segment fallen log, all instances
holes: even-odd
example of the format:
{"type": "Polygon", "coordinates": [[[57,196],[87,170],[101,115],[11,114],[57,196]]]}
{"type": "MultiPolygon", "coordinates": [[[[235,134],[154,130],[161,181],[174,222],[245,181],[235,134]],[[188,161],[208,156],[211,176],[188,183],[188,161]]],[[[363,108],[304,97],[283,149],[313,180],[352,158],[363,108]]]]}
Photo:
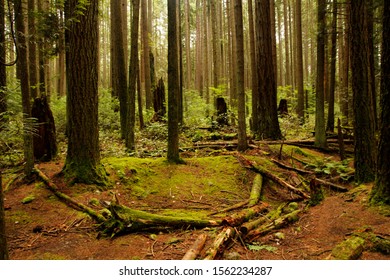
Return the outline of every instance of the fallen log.
{"type": "Polygon", "coordinates": [[[218,235],[211,246],[206,252],[204,260],[214,260],[218,253],[222,252],[223,248],[227,242],[235,237],[236,232],[234,228],[230,227],[225,227],[218,235]]]}
{"type": "Polygon", "coordinates": [[[48,189],[57,197],[62,201],[64,202],[73,208],[77,210],[82,211],[86,213],[99,223],[103,223],[106,222],[106,218],[89,207],[83,204],[76,201],[67,195],[59,191],[57,187],[43,172],[36,168],[33,171],[45,184],[48,189]]]}
{"type": "Polygon", "coordinates": [[[183,257],[182,260],[195,260],[200,253],[204,246],[207,239],[207,234],[200,234],[197,239],[193,245],[186,253],[183,257]]]}
{"type": "Polygon", "coordinates": [[[165,216],[132,209],[116,203],[112,203],[109,207],[112,217],[103,224],[102,226],[104,234],[108,234],[112,237],[119,234],[135,232],[153,228],[166,227],[171,227],[175,228],[188,227],[200,228],[209,227],[220,226],[223,221],[217,220],[206,220],[181,217],[165,216]]]}
{"type": "Polygon", "coordinates": [[[302,211],[300,210],[296,210],[277,219],[273,221],[272,222],[260,227],[260,228],[249,231],[245,238],[246,240],[251,241],[260,236],[263,236],[269,233],[270,231],[282,228],[288,225],[289,224],[294,222],[298,220],[298,214],[302,211]]]}
{"type": "Polygon", "coordinates": [[[222,209],[217,211],[215,211],[209,214],[211,216],[221,213],[223,213],[227,212],[241,208],[245,206],[249,203],[249,199],[242,201],[233,205],[222,209]]]}
{"type": "Polygon", "coordinates": [[[259,205],[256,205],[250,208],[242,210],[242,211],[231,216],[227,217],[222,220],[222,225],[227,225],[232,226],[232,227],[241,225],[243,223],[248,221],[255,216],[267,210],[269,206],[269,204],[264,202],[259,205]]]}
{"type": "Polygon", "coordinates": [[[256,205],[259,202],[261,194],[263,181],[263,178],[261,174],[257,174],[255,177],[253,182],[251,191],[248,204],[249,207],[256,205]]]}
{"type": "Polygon", "coordinates": [[[327,186],[331,188],[332,190],[340,192],[347,192],[348,190],[347,188],[330,182],[326,181],[322,179],[316,178],[314,178],[315,181],[325,186],[327,186]]]}
{"type": "Polygon", "coordinates": [[[260,174],[269,179],[290,190],[293,192],[306,199],[310,199],[310,196],[302,191],[296,188],[282,179],[263,168],[262,167],[253,165],[253,163],[241,155],[240,154],[236,154],[237,159],[243,167],[253,171],[260,174]]]}
{"type": "Polygon", "coordinates": [[[283,209],[287,204],[288,203],[282,203],[277,209],[268,213],[267,215],[254,220],[243,223],[240,227],[240,232],[245,235],[250,231],[254,229],[267,222],[269,222],[278,218],[281,214],[283,209]]]}
{"type": "Polygon", "coordinates": [[[304,174],[308,175],[315,174],[311,171],[297,168],[284,164],[284,163],[274,159],[272,159],[270,160],[279,166],[286,169],[290,170],[295,171],[300,174],[304,174]]]}

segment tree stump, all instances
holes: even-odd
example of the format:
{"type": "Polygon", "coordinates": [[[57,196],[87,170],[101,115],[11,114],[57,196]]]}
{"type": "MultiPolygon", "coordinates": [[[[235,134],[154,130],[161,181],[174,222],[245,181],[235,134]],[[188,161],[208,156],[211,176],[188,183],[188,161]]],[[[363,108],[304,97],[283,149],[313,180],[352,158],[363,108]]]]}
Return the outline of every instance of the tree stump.
{"type": "Polygon", "coordinates": [[[288,115],[288,107],[287,100],[285,99],[281,99],[279,103],[278,110],[277,108],[279,115],[284,116],[288,115]]]}
{"type": "Polygon", "coordinates": [[[36,160],[41,161],[49,161],[53,159],[57,154],[56,131],[54,119],[53,115],[48,103],[46,96],[42,96],[35,99],[32,108],[32,117],[36,120],[37,124],[37,131],[34,133],[33,138],[34,156],[36,160]]]}
{"type": "Polygon", "coordinates": [[[165,86],[162,78],[160,78],[157,85],[154,89],[153,93],[153,97],[154,115],[152,119],[152,122],[159,122],[163,121],[163,119],[166,113],[165,89],[165,86]]]}
{"type": "Polygon", "coordinates": [[[225,100],[223,97],[220,97],[216,98],[216,103],[217,117],[216,119],[219,125],[223,126],[224,125],[229,125],[228,120],[227,109],[227,105],[225,100]]]}

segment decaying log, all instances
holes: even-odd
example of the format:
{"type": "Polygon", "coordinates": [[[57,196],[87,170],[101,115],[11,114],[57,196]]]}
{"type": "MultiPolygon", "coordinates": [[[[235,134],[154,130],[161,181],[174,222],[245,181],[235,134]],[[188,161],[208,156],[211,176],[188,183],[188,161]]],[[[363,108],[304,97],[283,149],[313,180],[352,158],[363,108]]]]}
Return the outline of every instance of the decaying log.
{"type": "Polygon", "coordinates": [[[250,207],[255,205],[259,202],[261,194],[263,182],[263,178],[261,174],[256,174],[255,178],[254,178],[250,195],[248,205],[250,207]]]}
{"type": "Polygon", "coordinates": [[[302,211],[300,210],[296,210],[277,219],[273,221],[272,222],[260,227],[260,228],[249,231],[245,238],[247,240],[251,241],[260,236],[263,236],[269,233],[270,231],[282,228],[286,226],[291,223],[295,222],[298,218],[298,214],[302,211]]]}
{"type": "Polygon", "coordinates": [[[363,238],[356,236],[352,236],[334,247],[330,258],[340,260],[355,260],[359,258],[363,251],[365,246],[365,241],[363,238]]]}
{"type": "Polygon", "coordinates": [[[332,190],[340,192],[347,192],[348,190],[348,189],[342,186],[326,181],[322,179],[316,178],[314,180],[319,183],[325,186],[327,186],[331,188],[332,190]]]}
{"type": "Polygon", "coordinates": [[[257,219],[243,223],[240,227],[240,232],[245,235],[250,231],[254,229],[267,222],[269,222],[276,219],[280,217],[281,214],[283,209],[287,204],[288,203],[282,203],[277,209],[269,213],[265,216],[263,216],[257,219]]]}
{"type": "Polygon", "coordinates": [[[249,199],[248,199],[241,202],[235,204],[229,207],[216,211],[213,212],[208,215],[212,216],[220,213],[224,213],[227,212],[241,208],[245,206],[249,203],[249,199]]]}
{"type": "Polygon", "coordinates": [[[320,183],[319,183],[314,179],[313,178],[310,182],[310,203],[308,203],[312,206],[314,206],[320,204],[324,199],[324,195],[322,187],[320,183]]]}
{"type": "Polygon", "coordinates": [[[107,220],[100,214],[95,211],[89,207],[83,204],[76,201],[67,195],[59,191],[56,185],[52,182],[50,180],[43,172],[36,168],[33,171],[45,184],[48,189],[57,197],[62,201],[64,202],[73,208],[82,211],[86,213],[99,223],[103,223],[107,220]]]}
{"type": "Polygon", "coordinates": [[[230,227],[225,227],[218,235],[211,246],[206,252],[206,256],[203,260],[214,260],[218,253],[222,252],[223,248],[227,242],[235,237],[236,232],[234,228],[230,227]]]}
{"type": "Polygon", "coordinates": [[[200,253],[204,246],[207,239],[207,234],[200,234],[193,245],[186,253],[183,257],[182,260],[195,260],[200,253]]]}
{"type": "Polygon", "coordinates": [[[236,154],[236,157],[242,166],[253,171],[257,173],[259,173],[269,179],[288,189],[302,197],[306,199],[310,199],[310,196],[302,191],[296,188],[282,179],[263,168],[259,166],[254,166],[252,162],[248,160],[240,154],[236,154]]]}
{"type": "Polygon", "coordinates": [[[200,228],[218,226],[222,223],[220,220],[205,220],[182,217],[165,216],[132,209],[116,203],[111,203],[109,209],[113,217],[105,222],[103,226],[105,234],[110,234],[111,236],[145,230],[153,228],[164,227],[174,227],[172,228],[191,227],[200,228]]]}
{"type": "Polygon", "coordinates": [[[250,208],[245,209],[231,216],[227,217],[222,220],[222,225],[228,225],[234,227],[234,226],[238,226],[254,217],[255,216],[267,210],[270,204],[263,202],[259,205],[256,205],[250,208]]]}
{"type": "Polygon", "coordinates": [[[308,175],[315,174],[311,171],[297,168],[284,164],[284,163],[274,159],[272,159],[270,160],[279,166],[289,170],[295,171],[300,174],[304,174],[308,175]]]}

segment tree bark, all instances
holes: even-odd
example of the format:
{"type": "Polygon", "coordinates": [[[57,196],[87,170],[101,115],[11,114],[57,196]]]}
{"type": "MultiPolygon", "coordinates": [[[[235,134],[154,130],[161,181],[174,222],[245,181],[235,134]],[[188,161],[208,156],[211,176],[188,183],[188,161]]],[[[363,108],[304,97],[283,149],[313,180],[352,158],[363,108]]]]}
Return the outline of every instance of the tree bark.
{"type": "Polygon", "coordinates": [[[326,21],[326,5],[325,0],[318,0],[318,12],[317,25],[318,29],[317,34],[317,65],[316,88],[316,102],[315,125],[315,146],[322,148],[326,148],[327,145],[326,140],[325,119],[324,104],[325,102],[324,83],[325,55],[325,43],[326,21]]]}
{"type": "Polygon", "coordinates": [[[145,92],[146,108],[148,109],[152,108],[153,105],[151,87],[150,62],[149,51],[150,53],[149,38],[149,33],[150,31],[148,27],[148,11],[147,7],[148,1],[144,0],[145,1],[141,1],[141,13],[142,35],[142,43],[143,49],[142,56],[142,60],[144,67],[145,92]]]}
{"type": "Polygon", "coordinates": [[[6,73],[6,62],[5,39],[5,13],[4,0],[0,0],[0,131],[4,128],[3,126],[5,122],[5,118],[4,114],[7,110],[7,103],[6,88],[7,84],[6,73]]]}
{"type": "Polygon", "coordinates": [[[260,200],[263,183],[263,178],[261,174],[257,174],[254,179],[253,182],[251,191],[248,204],[249,207],[256,205],[259,201],[260,200]]]}
{"type": "Polygon", "coordinates": [[[297,74],[296,72],[297,81],[298,97],[297,114],[300,120],[300,123],[303,124],[304,122],[304,90],[303,67],[303,52],[302,47],[303,49],[302,38],[302,26],[301,21],[302,23],[301,6],[301,0],[296,0],[296,7],[295,5],[296,13],[296,46],[297,74]]]}
{"type": "Polygon", "coordinates": [[[259,119],[259,131],[257,132],[257,136],[265,139],[279,139],[282,137],[279,125],[277,111],[277,96],[274,66],[272,52],[271,16],[270,15],[270,0],[261,0],[256,2],[256,27],[257,25],[256,34],[257,74],[258,76],[258,90],[259,102],[258,107],[259,119]]]}
{"type": "Polygon", "coordinates": [[[380,129],[380,134],[377,158],[376,181],[371,194],[371,201],[374,203],[385,203],[390,205],[390,170],[389,166],[390,152],[390,106],[390,42],[385,38],[389,38],[390,34],[390,2],[384,0],[383,19],[383,25],[381,63],[381,106],[380,129]]]}
{"type": "Polygon", "coordinates": [[[31,115],[30,88],[29,81],[28,58],[26,39],[25,16],[23,10],[24,6],[22,0],[15,0],[15,17],[16,19],[15,24],[17,35],[18,60],[17,65],[17,76],[20,81],[21,87],[22,96],[23,118],[23,128],[24,150],[24,156],[26,163],[24,169],[25,174],[28,178],[31,174],[33,169],[34,164],[33,145],[33,139],[31,131],[32,125],[31,115]]]}
{"type": "Polygon", "coordinates": [[[65,174],[74,182],[95,183],[102,185],[106,185],[106,174],[103,167],[100,163],[98,116],[98,5],[99,1],[91,1],[85,6],[81,15],[79,9],[79,0],[67,0],[65,3],[65,11],[66,17],[70,23],[66,31],[66,41],[67,45],[66,52],[67,81],[68,87],[67,101],[68,149],[64,170],[65,174]]]}
{"type": "MultiPolygon", "coordinates": [[[[129,98],[127,90],[126,63],[124,47],[123,25],[124,21],[122,18],[121,1],[117,0],[115,1],[110,1],[111,9],[111,71],[111,79],[113,95],[119,99],[120,110],[121,135],[122,139],[125,139],[128,132],[128,108],[129,98]]],[[[127,23],[127,19],[125,22],[127,23]]]]}
{"type": "Polygon", "coordinates": [[[236,51],[237,67],[237,73],[236,71],[237,80],[238,112],[238,151],[244,151],[248,148],[246,129],[246,124],[245,101],[245,87],[244,78],[245,74],[244,55],[244,41],[242,3],[242,0],[235,0],[235,19],[236,41],[237,47],[236,51]]]}
{"type": "MultiPolygon", "coordinates": [[[[137,78],[139,75],[138,47],[139,23],[140,4],[140,0],[132,0],[132,15],[131,38],[131,46],[129,66],[128,71],[129,75],[128,92],[128,96],[129,102],[127,111],[128,115],[127,119],[128,121],[128,128],[126,138],[126,148],[130,151],[135,151],[135,133],[136,97],[136,90],[137,78]]],[[[142,104],[139,103],[140,117],[142,117],[142,104]]],[[[138,92],[138,96],[142,93],[138,92]]]]}
{"type": "Polygon", "coordinates": [[[178,48],[177,37],[178,31],[176,11],[177,5],[177,0],[168,0],[168,144],[167,159],[171,162],[180,162],[179,149],[179,117],[178,113],[179,99],[178,101],[179,89],[178,48]]]}
{"type": "Polygon", "coordinates": [[[352,80],[354,119],[354,123],[355,157],[354,161],[355,169],[355,179],[358,183],[374,181],[375,175],[375,157],[376,153],[375,149],[376,145],[375,140],[375,123],[372,108],[370,92],[369,69],[368,70],[369,63],[367,53],[368,49],[367,28],[367,3],[363,0],[353,0],[351,3],[351,58],[352,80]]]}
{"type": "Polygon", "coordinates": [[[236,233],[235,229],[231,227],[225,227],[218,235],[211,246],[206,252],[206,256],[203,260],[214,260],[218,253],[220,253],[228,241],[235,237],[236,233]]]}
{"type": "Polygon", "coordinates": [[[205,234],[200,234],[193,245],[186,253],[183,257],[182,260],[195,260],[200,253],[204,246],[207,239],[207,235],[205,234]]]}

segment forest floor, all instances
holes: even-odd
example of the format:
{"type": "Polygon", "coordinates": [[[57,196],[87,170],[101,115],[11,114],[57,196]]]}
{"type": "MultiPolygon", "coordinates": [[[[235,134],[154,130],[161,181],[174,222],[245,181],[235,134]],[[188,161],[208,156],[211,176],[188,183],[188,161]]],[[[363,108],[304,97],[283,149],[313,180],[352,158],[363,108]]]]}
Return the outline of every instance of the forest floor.
{"type": "MultiPolygon", "coordinates": [[[[207,235],[206,245],[198,258],[202,258],[222,227],[210,227],[201,229],[185,228],[175,229],[165,228],[154,231],[136,232],[111,238],[99,237],[95,222],[87,215],[70,207],[59,200],[44,185],[39,179],[29,183],[17,179],[18,173],[4,173],[6,220],[7,234],[11,259],[31,260],[36,259],[106,260],[111,259],[150,260],[170,260],[181,259],[202,232],[207,235]]],[[[161,158],[146,159],[124,158],[105,158],[103,162],[113,184],[109,190],[99,190],[93,186],[80,185],[68,186],[58,174],[63,166],[63,160],[37,164],[38,168],[50,178],[60,191],[98,211],[103,208],[100,204],[111,201],[114,195],[119,199],[120,203],[134,209],[177,216],[207,217],[213,212],[247,199],[250,193],[255,173],[242,167],[235,156],[235,152],[222,149],[216,151],[210,150],[208,156],[192,151],[182,153],[186,165],[170,165],[161,158]]],[[[330,258],[333,248],[354,233],[368,230],[383,238],[390,239],[390,216],[367,204],[371,185],[357,187],[351,182],[341,180],[336,183],[348,188],[348,192],[337,192],[324,187],[325,199],[317,206],[308,206],[307,200],[298,200],[298,207],[302,210],[296,222],[250,241],[238,239],[232,240],[216,258],[249,260],[264,259],[289,260],[313,260],[330,258]]],[[[304,162],[309,162],[317,177],[328,180],[350,171],[351,162],[342,165],[337,155],[284,144],[282,162],[301,168],[310,168],[304,162]]],[[[309,194],[308,183],[312,175],[301,175],[274,165],[271,160],[278,157],[280,145],[259,144],[243,154],[246,158],[263,166],[295,186],[299,186],[309,194]]],[[[264,180],[261,199],[269,203],[272,210],[282,203],[297,201],[293,194],[269,180],[264,180]]],[[[359,259],[390,260],[390,256],[368,249],[359,255],[359,259]]],[[[232,213],[220,213],[215,217],[223,217],[232,213]]]]}

